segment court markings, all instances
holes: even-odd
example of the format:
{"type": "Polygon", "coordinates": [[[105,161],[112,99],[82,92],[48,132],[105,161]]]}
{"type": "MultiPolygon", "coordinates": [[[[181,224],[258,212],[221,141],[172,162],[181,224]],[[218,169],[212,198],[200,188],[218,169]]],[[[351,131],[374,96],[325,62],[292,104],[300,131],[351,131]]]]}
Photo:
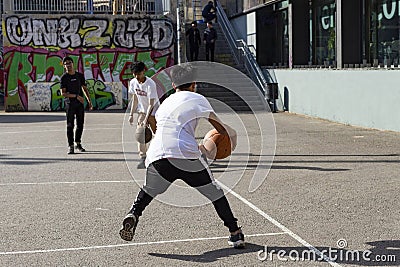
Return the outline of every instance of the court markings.
{"type": "MultiPolygon", "coordinates": [[[[117,244],[113,245],[93,246],[84,247],[66,248],[54,249],[40,250],[22,251],[18,251],[0,252],[0,255],[13,255],[28,254],[49,253],[56,252],[79,251],[85,250],[104,249],[124,247],[138,246],[151,245],[156,245],[174,243],[192,242],[201,241],[227,239],[227,235],[222,237],[217,237],[197,238],[189,239],[167,240],[157,241],[143,242],[135,243],[117,244]]],[[[246,235],[246,238],[257,237],[270,236],[283,235],[287,233],[279,232],[278,233],[274,233],[254,234],[246,235]]]]}
{"type": "MultiPolygon", "coordinates": [[[[332,266],[337,267],[341,266],[332,260],[302,238],[280,223],[246,199],[225,185],[218,181],[217,182],[220,186],[239,200],[255,211],[274,225],[279,228],[282,232],[280,233],[256,234],[250,235],[245,235],[248,237],[275,235],[287,234],[314,253],[322,258],[332,266]]],[[[21,251],[0,252],[0,255],[8,255],[27,254],[44,253],[66,251],[88,250],[92,249],[109,248],[131,246],[135,246],[157,244],[177,243],[182,242],[188,242],[209,240],[222,239],[227,237],[212,237],[208,238],[183,239],[179,240],[169,240],[126,244],[108,245],[101,246],[79,247],[75,248],[53,249],[43,250],[21,251]]],[[[128,180],[122,181],[91,181],[69,182],[53,182],[31,183],[18,183],[0,184],[1,186],[10,185],[37,185],[60,184],[74,184],[97,183],[131,183],[134,181],[128,180]]]]}

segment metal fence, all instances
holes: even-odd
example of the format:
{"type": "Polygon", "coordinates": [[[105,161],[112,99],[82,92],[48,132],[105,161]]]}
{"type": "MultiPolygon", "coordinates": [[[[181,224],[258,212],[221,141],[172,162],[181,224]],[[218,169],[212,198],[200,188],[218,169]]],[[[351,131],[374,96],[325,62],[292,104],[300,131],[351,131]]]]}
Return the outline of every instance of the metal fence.
{"type": "Polygon", "coordinates": [[[4,2],[4,11],[9,11],[15,13],[33,13],[56,14],[70,13],[85,14],[146,14],[155,15],[168,14],[170,11],[170,0],[12,0],[8,3],[4,2]]]}

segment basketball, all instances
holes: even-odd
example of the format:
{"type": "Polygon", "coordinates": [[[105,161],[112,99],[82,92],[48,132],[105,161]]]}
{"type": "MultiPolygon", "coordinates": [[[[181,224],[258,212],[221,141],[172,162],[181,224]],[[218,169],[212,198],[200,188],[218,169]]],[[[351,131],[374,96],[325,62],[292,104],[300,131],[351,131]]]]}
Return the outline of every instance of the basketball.
{"type": "Polygon", "coordinates": [[[149,142],[152,138],[152,132],[149,127],[146,127],[138,126],[136,130],[135,137],[138,143],[139,142],[141,144],[145,144],[149,142]]]}
{"type": "Polygon", "coordinates": [[[218,133],[216,129],[213,129],[208,132],[205,136],[203,140],[203,144],[204,146],[210,153],[213,157],[209,159],[223,159],[231,155],[232,149],[231,142],[229,136],[218,133]]]}

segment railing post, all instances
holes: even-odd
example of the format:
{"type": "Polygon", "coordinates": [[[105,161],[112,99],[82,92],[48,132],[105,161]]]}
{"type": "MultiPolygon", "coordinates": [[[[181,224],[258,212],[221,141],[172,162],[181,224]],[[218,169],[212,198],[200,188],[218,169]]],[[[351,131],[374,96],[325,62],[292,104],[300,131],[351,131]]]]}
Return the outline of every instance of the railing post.
{"type": "Polygon", "coordinates": [[[177,13],[177,45],[178,55],[177,53],[178,59],[178,64],[180,64],[186,62],[186,55],[185,50],[186,52],[185,43],[185,16],[184,1],[186,0],[178,0],[177,13]]]}

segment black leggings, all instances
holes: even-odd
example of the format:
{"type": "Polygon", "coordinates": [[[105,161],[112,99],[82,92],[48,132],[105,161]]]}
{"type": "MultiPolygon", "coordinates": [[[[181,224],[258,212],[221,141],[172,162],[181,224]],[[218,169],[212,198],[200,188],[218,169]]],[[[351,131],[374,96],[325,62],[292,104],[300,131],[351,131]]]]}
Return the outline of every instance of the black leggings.
{"type": "Polygon", "coordinates": [[[82,132],[83,134],[84,118],[84,105],[77,100],[71,100],[70,102],[65,104],[66,115],[67,119],[67,133],[68,145],[73,147],[74,143],[74,125],[75,117],[76,115],[77,128],[76,126],[75,137],[75,142],[81,142],[82,132]]]}
{"type": "Polygon", "coordinates": [[[165,192],[174,180],[181,179],[190,186],[197,189],[200,193],[209,199],[213,204],[218,215],[223,221],[225,226],[228,227],[230,232],[233,232],[239,229],[236,218],[234,217],[229,204],[222,189],[218,187],[214,181],[213,183],[212,175],[207,165],[200,160],[174,159],[160,159],[160,160],[153,162],[147,169],[145,184],[138,194],[136,199],[133,204],[130,213],[140,216],[144,210],[157,195],[165,192]]]}

